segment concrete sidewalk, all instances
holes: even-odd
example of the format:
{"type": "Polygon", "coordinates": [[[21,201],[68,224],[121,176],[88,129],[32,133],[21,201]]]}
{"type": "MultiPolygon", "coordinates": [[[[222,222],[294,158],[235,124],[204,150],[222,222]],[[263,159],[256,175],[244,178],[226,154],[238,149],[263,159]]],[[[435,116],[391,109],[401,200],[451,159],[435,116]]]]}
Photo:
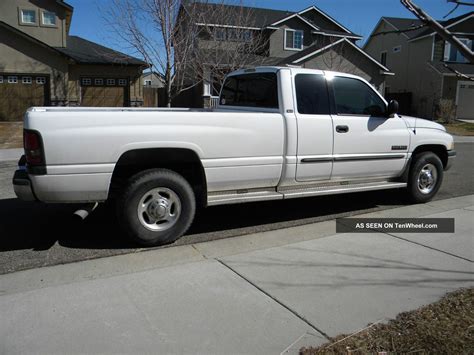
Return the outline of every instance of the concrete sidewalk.
{"type": "Polygon", "coordinates": [[[258,354],[296,353],[301,346],[323,344],[330,336],[356,331],[371,322],[384,321],[400,313],[435,301],[449,291],[474,285],[473,240],[474,195],[372,213],[363,217],[456,217],[456,234],[335,234],[335,222],[331,221],[204,243],[168,248],[19,272],[0,276],[0,353],[155,353],[258,354]]]}

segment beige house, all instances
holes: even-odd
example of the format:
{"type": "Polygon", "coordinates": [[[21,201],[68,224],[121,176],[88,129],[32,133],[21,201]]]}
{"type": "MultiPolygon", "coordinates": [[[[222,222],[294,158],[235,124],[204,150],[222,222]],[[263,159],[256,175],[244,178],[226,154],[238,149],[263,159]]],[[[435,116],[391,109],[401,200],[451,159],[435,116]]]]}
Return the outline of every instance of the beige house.
{"type": "MultiPolygon", "coordinates": [[[[392,75],[391,71],[384,65],[357,46],[356,42],[363,38],[349,29],[314,5],[300,11],[292,12],[261,8],[226,5],[227,16],[223,17],[213,15],[206,18],[205,23],[194,23],[202,28],[195,46],[205,49],[212,46],[205,43],[209,41],[225,41],[229,46],[237,41],[244,42],[250,42],[256,38],[265,38],[265,48],[259,48],[261,53],[254,53],[251,61],[242,66],[265,65],[294,66],[325,70],[339,71],[358,75],[364,78],[374,85],[378,90],[383,91],[387,75],[392,75]],[[219,35],[209,39],[209,34],[205,31],[213,31],[219,35]],[[247,19],[247,24],[238,23],[241,18],[247,19]]],[[[215,74],[204,70],[202,85],[196,88],[194,94],[187,96],[195,100],[191,105],[198,106],[203,104],[212,106],[219,89],[219,85],[213,85],[215,74]]],[[[197,3],[192,1],[187,3],[188,9],[180,12],[180,17],[197,10],[207,14],[219,14],[218,10],[213,12],[212,6],[223,6],[210,3],[197,3]]],[[[210,53],[209,61],[213,60],[214,55],[210,53]]],[[[183,24],[187,21],[178,21],[183,24]]]]}
{"type": "Polygon", "coordinates": [[[76,36],[68,35],[74,8],[61,0],[1,0],[0,5],[0,121],[10,121],[21,120],[22,115],[27,108],[34,105],[125,106],[141,106],[143,102],[141,75],[147,64],[140,60],[97,44],[76,36]]]}
{"type": "MultiPolygon", "coordinates": [[[[364,50],[390,68],[396,75],[387,77],[385,93],[387,97],[399,99],[403,113],[430,118],[434,117],[440,99],[449,99],[457,106],[457,118],[474,119],[474,82],[460,77],[458,72],[474,79],[474,63],[470,63],[452,46],[429,28],[424,27],[418,28],[422,23],[414,19],[382,17],[364,46],[364,50]],[[399,33],[378,34],[385,32],[404,31],[411,28],[417,29],[399,33]]],[[[474,49],[474,11],[445,21],[439,21],[465,43],[469,48],[474,49]]]]}

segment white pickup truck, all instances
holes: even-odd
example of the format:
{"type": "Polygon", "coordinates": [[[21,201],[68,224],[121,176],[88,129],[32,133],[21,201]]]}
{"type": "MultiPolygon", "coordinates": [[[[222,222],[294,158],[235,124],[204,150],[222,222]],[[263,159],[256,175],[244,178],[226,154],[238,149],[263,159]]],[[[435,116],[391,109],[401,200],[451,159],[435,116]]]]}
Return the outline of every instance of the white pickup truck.
{"type": "Polygon", "coordinates": [[[24,121],[24,144],[25,151],[13,180],[16,195],[23,200],[35,200],[47,203],[94,203],[115,199],[119,222],[131,237],[143,245],[158,245],[173,242],[183,235],[192,223],[196,208],[215,205],[398,188],[406,188],[414,202],[426,202],[436,194],[442,182],[444,170],[448,169],[455,155],[452,136],[440,125],[431,121],[397,115],[398,105],[395,101],[389,103],[365,80],[349,74],[285,67],[263,67],[234,72],[227,76],[217,109],[90,108],[33,107],[27,111],[24,121]]]}

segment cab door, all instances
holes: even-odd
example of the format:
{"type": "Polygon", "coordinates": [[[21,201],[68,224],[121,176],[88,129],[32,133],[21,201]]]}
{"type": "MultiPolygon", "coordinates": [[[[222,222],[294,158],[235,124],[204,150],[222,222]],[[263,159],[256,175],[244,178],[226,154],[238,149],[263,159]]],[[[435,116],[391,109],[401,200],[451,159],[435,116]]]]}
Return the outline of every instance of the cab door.
{"type": "Polygon", "coordinates": [[[348,180],[356,178],[391,177],[398,176],[402,171],[406,162],[410,138],[405,122],[397,115],[390,119],[386,114],[387,104],[375,90],[366,82],[353,77],[335,76],[328,82],[334,98],[334,111],[332,116],[334,128],[334,161],[332,173],[332,179],[339,180],[348,180]]]}
{"type": "Polygon", "coordinates": [[[296,112],[298,135],[296,180],[302,182],[307,181],[330,180],[333,163],[332,157],[333,151],[333,128],[332,119],[330,114],[329,93],[325,77],[321,71],[321,74],[307,73],[299,73],[295,75],[294,81],[296,104],[296,112]]]}

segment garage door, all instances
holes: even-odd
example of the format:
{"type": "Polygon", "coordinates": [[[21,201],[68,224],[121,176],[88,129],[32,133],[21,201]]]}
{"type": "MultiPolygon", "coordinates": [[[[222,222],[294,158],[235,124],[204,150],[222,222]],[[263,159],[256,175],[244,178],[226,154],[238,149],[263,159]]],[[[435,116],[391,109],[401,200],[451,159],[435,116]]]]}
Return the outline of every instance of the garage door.
{"type": "Polygon", "coordinates": [[[47,104],[46,100],[48,87],[48,78],[45,76],[30,76],[11,74],[0,74],[0,121],[21,121],[25,112],[29,107],[36,106],[43,106],[47,104]]]}
{"type": "Polygon", "coordinates": [[[96,107],[119,107],[128,106],[127,83],[127,79],[95,78],[81,78],[81,106],[96,107]]]}
{"type": "Polygon", "coordinates": [[[470,81],[462,81],[458,82],[457,103],[457,119],[474,119],[474,82],[470,81]]]}

